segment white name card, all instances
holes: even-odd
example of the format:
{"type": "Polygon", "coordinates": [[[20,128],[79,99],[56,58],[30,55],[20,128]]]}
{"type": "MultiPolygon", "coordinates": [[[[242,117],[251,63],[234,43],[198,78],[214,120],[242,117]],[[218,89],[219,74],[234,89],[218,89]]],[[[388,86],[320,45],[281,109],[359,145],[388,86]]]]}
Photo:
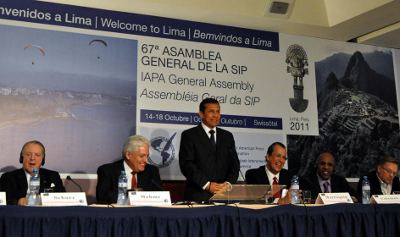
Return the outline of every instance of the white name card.
{"type": "Polygon", "coordinates": [[[59,192],[55,192],[57,193],[41,193],[41,205],[44,206],[87,206],[87,202],[85,192],[69,192],[65,193],[59,192]]]}
{"type": "Polygon", "coordinates": [[[169,191],[130,191],[128,194],[128,201],[129,205],[133,205],[152,206],[171,206],[170,194],[169,191]]]}
{"type": "Polygon", "coordinates": [[[400,203],[400,195],[372,195],[369,203],[385,204],[394,203],[400,203]]]}
{"type": "Polygon", "coordinates": [[[0,205],[6,205],[6,193],[4,192],[0,192],[0,205]]]}
{"type": "Polygon", "coordinates": [[[327,204],[346,203],[353,203],[353,202],[349,194],[350,193],[319,193],[318,197],[315,203],[316,204],[327,204]]]}

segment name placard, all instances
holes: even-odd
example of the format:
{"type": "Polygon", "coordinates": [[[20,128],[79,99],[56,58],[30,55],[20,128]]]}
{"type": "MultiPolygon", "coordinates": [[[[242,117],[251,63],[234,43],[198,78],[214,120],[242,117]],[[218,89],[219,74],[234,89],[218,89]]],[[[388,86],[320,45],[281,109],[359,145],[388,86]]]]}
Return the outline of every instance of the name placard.
{"type": "Polygon", "coordinates": [[[85,192],[71,192],[63,193],[60,192],[56,193],[41,193],[41,205],[44,206],[87,206],[87,203],[86,196],[85,192]]]}
{"type": "Polygon", "coordinates": [[[396,203],[400,203],[400,195],[372,195],[369,203],[385,204],[396,203]]]}
{"type": "Polygon", "coordinates": [[[350,193],[320,193],[315,203],[316,204],[327,204],[346,203],[353,203],[353,202],[349,194],[350,193]]]}
{"type": "Polygon", "coordinates": [[[6,193],[4,192],[0,192],[0,205],[6,205],[6,193]]]}
{"type": "Polygon", "coordinates": [[[170,194],[169,191],[132,191],[128,193],[128,201],[129,205],[133,205],[152,206],[171,206],[170,194]]]}

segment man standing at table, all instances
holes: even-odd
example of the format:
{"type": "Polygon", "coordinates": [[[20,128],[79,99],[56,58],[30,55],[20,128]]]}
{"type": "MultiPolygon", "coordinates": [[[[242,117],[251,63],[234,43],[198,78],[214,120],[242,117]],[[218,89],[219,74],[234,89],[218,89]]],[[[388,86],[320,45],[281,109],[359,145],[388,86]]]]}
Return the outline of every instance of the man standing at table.
{"type": "Polygon", "coordinates": [[[157,167],[147,164],[148,160],[150,143],[145,137],[139,135],[135,135],[130,137],[124,145],[122,153],[123,159],[117,161],[113,163],[106,164],[99,167],[97,171],[98,179],[96,190],[96,197],[99,204],[105,202],[109,204],[117,202],[118,194],[118,179],[121,174],[121,171],[125,171],[128,181],[128,189],[133,189],[140,188],[144,191],[164,191],[164,188],[160,178],[159,171],[157,167]]]}
{"type": "MultiPolygon", "coordinates": [[[[377,171],[372,171],[366,176],[370,183],[370,191],[371,195],[389,195],[396,191],[400,191],[399,183],[399,179],[396,175],[398,170],[398,161],[392,157],[388,156],[381,159],[377,167],[377,171]]],[[[360,177],[358,184],[358,192],[361,196],[362,192],[362,183],[363,177],[360,177]]]]}
{"type": "Polygon", "coordinates": [[[40,186],[39,193],[44,192],[44,189],[51,188],[56,192],[64,192],[66,191],[63,185],[62,181],[58,172],[46,169],[40,167],[45,164],[45,148],[41,142],[37,141],[29,141],[23,145],[22,149],[21,149],[19,162],[23,164],[22,168],[9,172],[3,174],[1,178],[1,184],[2,190],[6,192],[7,204],[28,205],[29,182],[34,168],[38,169],[40,177],[40,186]]]}
{"type": "Polygon", "coordinates": [[[185,193],[185,200],[208,203],[208,200],[216,193],[228,184],[235,184],[239,174],[239,160],[236,151],[233,135],[229,132],[216,126],[220,123],[220,106],[217,100],[211,98],[207,98],[200,103],[199,110],[199,114],[203,121],[197,126],[182,132],[180,147],[179,158],[180,167],[182,174],[187,178],[185,193]]]}
{"type": "Polygon", "coordinates": [[[317,159],[317,172],[312,173],[307,176],[300,178],[300,189],[304,191],[305,190],[311,190],[311,199],[316,199],[319,193],[329,193],[344,192],[348,192],[352,198],[354,202],[358,202],[358,200],[361,200],[360,196],[349,184],[345,178],[339,175],[333,174],[334,169],[335,165],[335,160],[333,156],[329,153],[325,152],[320,155],[317,159]]]}

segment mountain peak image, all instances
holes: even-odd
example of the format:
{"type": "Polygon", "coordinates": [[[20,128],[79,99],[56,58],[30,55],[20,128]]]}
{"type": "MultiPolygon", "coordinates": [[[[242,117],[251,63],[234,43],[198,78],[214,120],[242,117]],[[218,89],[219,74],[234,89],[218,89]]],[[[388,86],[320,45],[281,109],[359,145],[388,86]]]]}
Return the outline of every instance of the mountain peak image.
{"type": "MultiPolygon", "coordinates": [[[[387,76],[377,72],[373,68],[377,66],[367,61],[364,54],[358,51],[349,57],[345,54],[334,54],[336,60],[332,61],[332,56],[316,63],[317,85],[317,98],[319,129],[319,136],[288,136],[288,143],[289,169],[300,175],[310,172],[314,172],[314,165],[318,155],[324,152],[331,152],[336,160],[335,172],[346,177],[358,177],[367,173],[371,167],[376,167],[378,160],[384,156],[398,157],[400,150],[399,121],[398,117],[395,81],[387,76]],[[347,63],[339,63],[338,57],[342,57],[347,63]],[[339,64],[333,65],[328,65],[333,62],[339,64]],[[342,71],[344,76],[339,76],[342,71]]],[[[383,56],[382,52],[378,52],[379,57],[383,56]]],[[[376,60],[368,60],[372,62],[379,62],[376,60]]],[[[392,59],[388,64],[394,64],[392,59]]]]}

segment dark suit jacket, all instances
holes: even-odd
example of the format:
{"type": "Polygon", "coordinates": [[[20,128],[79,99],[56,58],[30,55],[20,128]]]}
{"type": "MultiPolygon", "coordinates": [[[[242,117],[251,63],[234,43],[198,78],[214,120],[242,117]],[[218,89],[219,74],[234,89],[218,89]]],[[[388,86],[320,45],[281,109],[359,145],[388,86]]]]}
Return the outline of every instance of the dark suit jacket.
{"type": "MultiPolygon", "coordinates": [[[[269,181],[267,174],[265,170],[265,165],[263,165],[256,169],[251,169],[247,170],[245,175],[247,184],[270,184],[269,181]]],[[[286,185],[288,189],[291,185],[291,180],[293,176],[288,170],[284,169],[282,169],[279,174],[279,185],[286,185]]]]}
{"type": "MultiPolygon", "coordinates": [[[[377,176],[376,171],[372,171],[367,175],[367,179],[368,179],[370,183],[370,187],[371,195],[383,195],[380,184],[380,182],[377,176]]],[[[393,179],[392,186],[392,192],[390,193],[393,193],[393,191],[400,191],[399,183],[399,179],[400,178],[396,177],[393,179]]],[[[362,195],[362,185],[363,175],[359,180],[357,190],[360,195],[362,195]]]]}
{"type": "MultiPolygon", "coordinates": [[[[26,197],[27,192],[28,188],[28,184],[24,170],[22,168],[10,172],[4,173],[1,177],[1,184],[2,190],[6,192],[7,204],[17,204],[19,199],[26,197]]],[[[40,181],[40,188],[39,193],[43,193],[45,188],[50,188],[52,183],[55,185],[54,190],[56,192],[64,192],[66,191],[63,185],[62,181],[58,172],[42,168],[39,169],[40,181]]]]}
{"type": "MultiPolygon", "coordinates": [[[[338,192],[347,192],[352,196],[356,198],[360,203],[361,201],[361,197],[349,184],[345,178],[339,175],[333,174],[332,173],[330,183],[331,181],[331,190],[333,193],[338,192]]],[[[300,178],[300,189],[305,190],[310,190],[311,192],[311,199],[316,199],[319,193],[322,193],[322,191],[319,184],[316,171],[307,176],[303,177],[300,178]]]]}
{"type": "MultiPolygon", "coordinates": [[[[98,203],[105,202],[110,204],[117,202],[118,192],[118,179],[121,173],[124,169],[124,158],[113,163],[105,164],[99,167],[97,171],[98,179],[96,190],[96,196],[98,203]]],[[[146,164],[144,171],[137,173],[137,187],[143,189],[143,191],[165,191],[162,183],[160,177],[158,168],[152,165],[146,164]],[[154,180],[158,185],[154,184],[151,180],[154,180]]]]}
{"type": "Polygon", "coordinates": [[[230,132],[217,127],[217,134],[216,149],[215,149],[206,133],[200,123],[198,126],[182,132],[181,139],[179,156],[180,170],[187,180],[184,198],[187,200],[200,202],[205,200],[206,204],[213,194],[201,188],[209,181],[211,182],[224,183],[226,180],[232,184],[236,184],[239,173],[239,160],[236,152],[235,143],[233,136],[230,132]]]}

